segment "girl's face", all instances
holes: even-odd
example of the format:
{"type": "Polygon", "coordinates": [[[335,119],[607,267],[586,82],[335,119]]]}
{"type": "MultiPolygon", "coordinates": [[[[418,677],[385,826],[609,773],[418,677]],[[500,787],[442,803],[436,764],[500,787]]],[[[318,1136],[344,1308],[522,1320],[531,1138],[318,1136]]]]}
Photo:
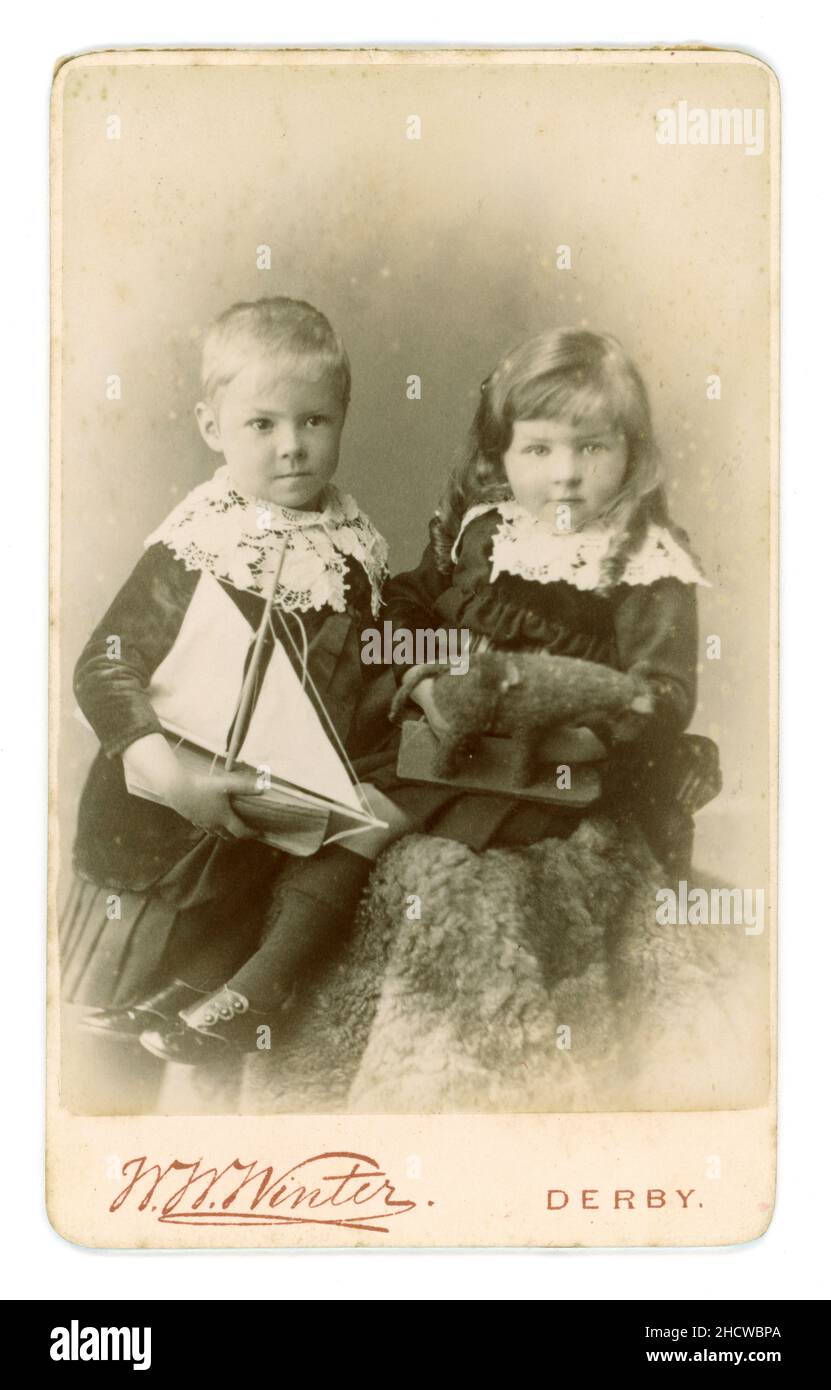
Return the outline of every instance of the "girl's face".
{"type": "Polygon", "coordinates": [[[554,531],[569,532],[590,523],[621,489],[627,470],[628,448],[625,436],[603,421],[576,426],[553,418],[515,421],[509,447],[503,456],[505,472],[515,501],[554,531]]]}

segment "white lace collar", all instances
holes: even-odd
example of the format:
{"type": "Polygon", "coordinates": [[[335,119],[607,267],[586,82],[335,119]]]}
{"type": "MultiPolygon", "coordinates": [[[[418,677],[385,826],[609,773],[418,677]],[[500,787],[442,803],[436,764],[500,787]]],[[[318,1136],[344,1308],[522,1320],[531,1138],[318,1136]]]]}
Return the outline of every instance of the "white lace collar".
{"type": "Polygon", "coordinates": [[[329,485],[323,494],[321,511],[294,510],[238,493],[231,481],[227,465],[221,465],[210,480],[194,488],[145,541],[145,548],[162,541],[190,570],[200,569],[243,590],[260,593],[269,587],[285,539],[287,547],[275,600],[283,610],[304,612],[328,606],[341,613],[346,608],[346,557],[351,556],[363,567],[371,586],[373,614],[377,617],[381,607],[381,588],[387,572],[387,543],[350,496],[329,485]]]}
{"type": "MultiPolygon", "coordinates": [[[[503,573],[542,583],[564,581],[582,590],[601,588],[603,564],[612,543],[613,532],[606,526],[559,534],[548,529],[515,501],[482,503],[468,509],[452,552],[454,562],[463,531],[473,519],[493,509],[499,511],[500,521],[494,536],[490,581],[503,573]]],[[[709,585],[691,557],[664,527],[651,522],[640,548],[628,560],[619,582],[634,586],[650,584],[671,576],[689,584],[709,585]]]]}

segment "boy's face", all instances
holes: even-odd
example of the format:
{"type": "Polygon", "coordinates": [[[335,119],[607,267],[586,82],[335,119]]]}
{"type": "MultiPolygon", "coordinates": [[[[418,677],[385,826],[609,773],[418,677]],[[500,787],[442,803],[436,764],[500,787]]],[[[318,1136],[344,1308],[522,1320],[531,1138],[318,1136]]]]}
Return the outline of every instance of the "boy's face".
{"type": "Polygon", "coordinates": [[[336,471],[345,412],[338,378],[330,373],[316,381],[287,373],[279,364],[262,357],[251,361],[228,383],[214,403],[199,402],[195,410],[201,434],[211,449],[224,455],[232,481],[241,493],[294,509],[316,509],[325,486],[336,471]]]}
{"type": "Polygon", "coordinates": [[[569,532],[590,522],[621,489],[627,472],[628,447],[625,437],[602,421],[577,426],[559,420],[540,419],[515,421],[511,442],[502,458],[509,485],[517,502],[553,530],[569,532]]]}

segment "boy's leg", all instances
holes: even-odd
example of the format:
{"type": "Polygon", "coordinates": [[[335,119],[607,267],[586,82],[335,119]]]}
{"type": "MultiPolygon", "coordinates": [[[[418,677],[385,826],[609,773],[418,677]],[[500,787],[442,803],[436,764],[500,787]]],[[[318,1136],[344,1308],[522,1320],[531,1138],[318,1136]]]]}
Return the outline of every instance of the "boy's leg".
{"type": "Polygon", "coordinates": [[[257,948],[264,926],[265,906],[270,890],[270,881],[257,881],[256,890],[246,895],[201,905],[179,914],[176,929],[162,960],[164,979],[179,979],[195,989],[207,992],[220,986],[257,948]]]}
{"type": "MultiPolygon", "coordinates": [[[[278,911],[266,927],[261,944],[240,969],[196,1006],[182,1010],[179,1016],[187,1028],[165,1032],[148,1031],[142,1035],[142,1045],[159,1057],[192,1065],[207,1060],[230,1043],[249,1051],[256,1046],[257,1031],[262,1022],[273,1021],[297,982],[321,964],[348,930],[378,854],[410,827],[406,817],[375,789],[368,788],[372,809],[387,824],[342,843],[329,844],[307,860],[299,861],[284,885],[278,911]]],[[[330,824],[330,835],[338,830],[330,824]]]]}
{"type": "MultiPolygon", "coordinates": [[[[276,918],[268,925],[260,947],[228,982],[228,987],[243,995],[255,1011],[271,1011],[286,999],[295,981],[317,968],[348,929],[374,865],[382,850],[407,831],[409,822],[391,802],[373,787],[363,788],[373,811],[386,824],[328,845],[300,866],[287,883],[276,918]]],[[[330,824],[329,833],[337,833],[337,824],[330,824]]]]}
{"type": "Polygon", "coordinates": [[[303,864],[302,870],[292,875],[281,895],[279,908],[267,926],[260,946],[227,981],[228,988],[244,996],[253,1010],[263,1012],[278,1008],[290,994],[294,982],[321,965],[348,928],[373,867],[373,861],[337,844],[328,846],[303,864]]]}

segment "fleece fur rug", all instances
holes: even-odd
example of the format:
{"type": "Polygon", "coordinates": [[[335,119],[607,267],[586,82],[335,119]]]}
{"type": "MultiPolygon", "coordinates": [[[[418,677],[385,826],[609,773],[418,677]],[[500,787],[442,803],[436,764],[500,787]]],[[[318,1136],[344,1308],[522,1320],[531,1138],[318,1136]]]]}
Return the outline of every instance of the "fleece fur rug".
{"type": "MultiPolygon", "coordinates": [[[[525,849],[473,852],[455,842],[417,834],[400,841],[379,860],[350,943],[305,995],[299,995],[272,1050],[247,1058],[239,1091],[226,1107],[243,1113],[336,1112],[544,1111],[732,1108],[762,1103],[769,1077],[767,932],[748,936],[742,926],[661,926],[656,919],[656,888],[668,885],[638,829],[588,817],[568,840],[550,840],[525,849]]],[[[206,1108],[217,1109],[217,1078],[201,1078],[206,1108]]]]}

